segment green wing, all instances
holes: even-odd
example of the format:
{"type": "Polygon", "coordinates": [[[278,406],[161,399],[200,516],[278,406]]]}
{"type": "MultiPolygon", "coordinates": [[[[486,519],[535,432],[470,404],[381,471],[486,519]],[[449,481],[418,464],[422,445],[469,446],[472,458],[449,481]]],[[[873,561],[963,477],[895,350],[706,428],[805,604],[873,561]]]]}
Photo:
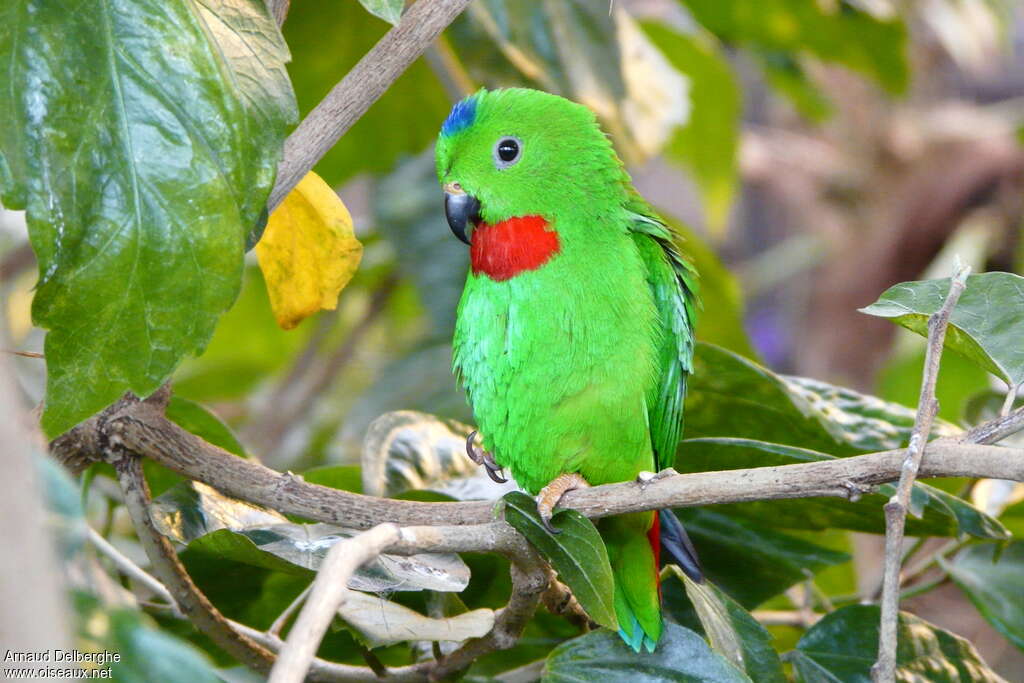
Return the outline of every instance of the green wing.
{"type": "Polygon", "coordinates": [[[676,449],[682,434],[684,402],[688,376],[693,371],[694,331],[698,302],[697,274],[692,265],[685,260],[675,246],[673,231],[639,198],[626,207],[630,215],[632,236],[646,265],[648,282],[653,293],[665,333],[659,350],[661,383],[648,396],[647,404],[656,466],[660,470],[674,465],[676,449]]]}

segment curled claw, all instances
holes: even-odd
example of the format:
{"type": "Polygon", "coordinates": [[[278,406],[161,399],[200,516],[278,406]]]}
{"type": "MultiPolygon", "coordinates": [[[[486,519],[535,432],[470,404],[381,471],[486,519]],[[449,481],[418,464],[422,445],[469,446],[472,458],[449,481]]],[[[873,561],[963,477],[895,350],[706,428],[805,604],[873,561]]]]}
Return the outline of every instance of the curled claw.
{"type": "Polygon", "coordinates": [[[475,463],[484,467],[489,478],[496,483],[505,483],[508,481],[503,475],[503,469],[494,460],[492,455],[477,446],[474,441],[477,434],[476,429],[468,435],[466,443],[466,450],[467,454],[475,463]]]}

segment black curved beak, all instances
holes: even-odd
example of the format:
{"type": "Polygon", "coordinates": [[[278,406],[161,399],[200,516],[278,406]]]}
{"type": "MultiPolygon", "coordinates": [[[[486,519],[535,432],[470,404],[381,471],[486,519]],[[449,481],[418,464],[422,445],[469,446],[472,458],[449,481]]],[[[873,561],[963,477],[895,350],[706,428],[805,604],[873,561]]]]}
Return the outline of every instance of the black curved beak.
{"type": "Polygon", "coordinates": [[[471,231],[467,234],[467,225],[475,226],[480,220],[480,202],[474,197],[463,192],[445,192],[445,214],[450,227],[454,235],[465,244],[470,244],[471,231]]]}

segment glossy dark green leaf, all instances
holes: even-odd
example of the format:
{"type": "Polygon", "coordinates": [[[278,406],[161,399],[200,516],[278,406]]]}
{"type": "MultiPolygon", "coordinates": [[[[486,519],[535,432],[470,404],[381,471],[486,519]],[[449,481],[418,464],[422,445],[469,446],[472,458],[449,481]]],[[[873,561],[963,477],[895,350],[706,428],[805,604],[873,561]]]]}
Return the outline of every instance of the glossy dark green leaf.
{"type": "Polygon", "coordinates": [[[901,18],[879,19],[849,3],[838,5],[823,5],[812,0],[763,0],[757,3],[750,3],[743,0],[681,0],[698,22],[728,43],[813,55],[823,60],[839,63],[872,77],[891,93],[900,93],[905,89],[908,81],[908,67],[905,54],[906,30],[901,18]]]}
{"type": "Polygon", "coordinates": [[[226,425],[216,416],[200,404],[178,396],[172,396],[166,408],[166,417],[182,428],[212,444],[241,457],[246,457],[244,448],[230,428],[226,425]]]}
{"type": "Polygon", "coordinates": [[[1024,650],[1024,551],[1024,541],[1015,541],[1001,548],[996,544],[984,544],[969,546],[958,553],[953,560],[942,563],[959,587],[965,592],[982,615],[1004,636],[1017,647],[1024,650]]]}
{"type": "MultiPolygon", "coordinates": [[[[697,614],[701,630],[709,640],[713,649],[723,655],[738,668],[744,670],[750,678],[758,683],[785,683],[781,660],[772,645],[773,637],[750,613],[712,582],[708,580],[698,585],[678,570],[673,579],[684,583],[686,593],[697,614]]],[[[753,569],[748,569],[748,576],[757,575],[753,569]]]]}
{"type": "Polygon", "coordinates": [[[309,570],[283,559],[272,553],[263,550],[250,537],[223,527],[198,537],[188,543],[184,551],[192,555],[205,555],[211,558],[227,561],[231,561],[265,569],[300,575],[309,575],[309,570]]]}
{"type": "MultiPolygon", "coordinates": [[[[938,416],[953,423],[961,424],[966,402],[970,396],[989,386],[990,376],[988,372],[959,353],[943,354],[936,386],[936,396],[939,402],[938,416]]],[[[900,353],[887,361],[879,374],[877,382],[877,392],[880,397],[915,409],[919,400],[921,381],[924,364],[926,341],[915,338],[919,345],[908,353],[900,353]]]]}
{"type": "MultiPolygon", "coordinates": [[[[871,683],[870,669],[877,656],[880,609],[873,605],[854,605],[839,609],[825,616],[800,639],[795,650],[786,657],[793,663],[798,683],[871,683]]],[[[966,640],[906,612],[899,614],[896,681],[927,681],[931,683],[998,683],[1004,680],[986,666],[973,646],[966,640]]]]}
{"type": "Polygon", "coordinates": [[[504,496],[504,519],[524,536],[550,562],[560,578],[571,590],[592,620],[612,630],[617,630],[618,624],[613,604],[614,583],[606,547],[596,528],[590,520],[573,510],[562,510],[552,518],[552,524],[562,532],[553,536],[542,524],[534,499],[522,492],[513,492],[504,496]]]}
{"type": "Polygon", "coordinates": [[[567,641],[552,651],[545,664],[541,679],[545,683],[576,683],[580,681],[629,681],[633,683],[748,683],[752,680],[720,655],[712,651],[706,642],[692,630],[667,622],[655,653],[635,653],[615,633],[601,630],[567,641]]]}
{"type": "Polygon", "coordinates": [[[708,224],[715,234],[721,234],[726,227],[736,186],[737,168],[736,155],[741,105],[739,88],[732,68],[722,55],[715,39],[710,35],[680,33],[661,23],[645,22],[642,29],[675,68],[686,77],[690,106],[688,120],[673,136],[667,150],[669,157],[682,163],[691,171],[701,190],[708,224]]]}
{"type": "MultiPolygon", "coordinates": [[[[991,272],[968,276],[966,287],[952,312],[945,340],[946,346],[968,357],[1012,386],[1024,385],[1024,346],[1019,342],[1024,336],[1024,277],[1010,273],[991,272]]],[[[950,279],[944,279],[900,283],[885,291],[877,301],[860,311],[868,314],[887,318],[923,336],[927,336],[927,322],[929,317],[940,309],[949,291],[950,279]]]]}
{"type": "MultiPolygon", "coordinates": [[[[866,495],[855,502],[836,498],[820,498],[762,501],[721,506],[718,510],[782,528],[813,529],[839,528],[872,533],[884,533],[883,503],[894,491],[893,485],[879,486],[877,493],[866,495]]],[[[775,466],[829,460],[832,456],[805,449],[744,439],[710,438],[685,440],[681,445],[676,467],[681,472],[690,472],[775,466]]],[[[906,533],[912,536],[954,536],[964,533],[982,538],[1008,539],[1008,532],[999,521],[975,508],[965,501],[934,487],[919,482],[914,485],[912,496],[915,504],[923,507],[923,516],[919,519],[912,516],[907,518],[906,533]]]]}
{"type": "MultiPolygon", "coordinates": [[[[279,513],[226,497],[210,487],[197,482],[177,485],[156,499],[150,507],[150,517],[161,532],[180,543],[188,544],[188,550],[194,554],[205,553],[272,570],[298,572],[305,570],[316,571],[335,542],[355,536],[359,531],[326,524],[299,524],[290,522],[279,513]]],[[[469,581],[469,569],[456,554],[421,553],[408,556],[384,554],[357,570],[349,582],[351,589],[367,591],[413,591],[417,590],[462,591],[469,581]]]]}
{"type": "Polygon", "coordinates": [[[458,500],[493,499],[505,492],[516,489],[513,481],[501,486],[489,479],[484,468],[472,461],[466,454],[466,439],[472,428],[455,421],[441,419],[429,414],[412,411],[397,411],[384,414],[371,423],[364,442],[362,461],[362,491],[369,495],[392,497],[408,491],[431,490],[458,500]]]}
{"type": "MultiPolygon", "coordinates": [[[[434,141],[451,106],[441,83],[421,58],[413,63],[387,90],[318,163],[314,170],[331,186],[337,186],[361,172],[380,173],[390,171],[402,156],[419,153],[434,141]]],[[[370,14],[356,2],[331,0],[304,0],[292,3],[283,31],[294,57],[289,67],[301,113],[304,117],[375,44],[390,27],[370,14]]]]}
{"type": "Polygon", "coordinates": [[[35,323],[49,330],[45,345],[48,374],[43,426],[49,435],[60,433],[114,401],[128,389],[146,396],[162,384],[183,358],[204,349],[219,315],[231,305],[239,290],[244,236],[256,221],[274,179],[286,125],[294,119],[295,107],[284,66],[289,54],[262,1],[162,2],[155,0],[104,3],[85,10],[37,0],[13,0],[0,8],[0,50],[6,75],[0,103],[3,154],[17,181],[4,195],[5,205],[28,209],[28,226],[41,271],[32,308],[35,323]]]}
{"type": "MultiPolygon", "coordinates": [[[[990,389],[985,389],[974,394],[963,404],[962,420],[966,425],[974,426],[998,418],[1006,401],[1006,392],[1000,392],[990,389]]],[[[1024,433],[1019,432],[1000,442],[1009,445],[1024,444],[1024,433]]],[[[1017,396],[1014,401],[1011,410],[1015,410],[1024,407],[1024,396],[1017,396]]]]}
{"type": "MultiPolygon", "coordinates": [[[[690,437],[739,437],[795,446],[841,456],[903,447],[909,438],[914,423],[915,411],[907,407],[813,379],[780,375],[726,350],[704,343],[696,346],[695,371],[690,380],[686,406],[685,436],[690,437]]],[[[956,435],[961,430],[939,419],[933,427],[933,436],[956,435]]],[[[687,456],[680,451],[680,461],[687,456]]]]}
{"type": "Polygon", "coordinates": [[[771,527],[772,519],[757,520],[723,514],[716,508],[693,508],[676,510],[698,551],[706,575],[744,607],[752,608],[799,582],[806,580],[808,572],[815,574],[828,567],[847,562],[850,556],[779,531],[771,527]],[[751,581],[750,576],[757,576],[757,581],[751,581]]]}
{"type": "Polygon", "coordinates": [[[397,25],[400,19],[405,4],[405,0],[359,0],[361,5],[369,12],[375,16],[388,22],[393,25],[397,25]]]}

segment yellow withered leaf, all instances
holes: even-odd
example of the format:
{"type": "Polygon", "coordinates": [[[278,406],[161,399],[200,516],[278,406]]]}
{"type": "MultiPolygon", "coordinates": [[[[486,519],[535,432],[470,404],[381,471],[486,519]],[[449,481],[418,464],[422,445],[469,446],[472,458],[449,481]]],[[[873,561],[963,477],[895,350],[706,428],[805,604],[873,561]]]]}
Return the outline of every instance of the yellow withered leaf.
{"type": "Polygon", "coordinates": [[[284,329],[291,329],[304,319],[322,309],[336,309],[339,294],[352,278],[361,260],[362,245],[354,236],[351,216],[337,194],[316,174],[310,171],[271,214],[263,235],[256,248],[259,265],[264,275],[272,308],[278,324],[284,329]]]}

